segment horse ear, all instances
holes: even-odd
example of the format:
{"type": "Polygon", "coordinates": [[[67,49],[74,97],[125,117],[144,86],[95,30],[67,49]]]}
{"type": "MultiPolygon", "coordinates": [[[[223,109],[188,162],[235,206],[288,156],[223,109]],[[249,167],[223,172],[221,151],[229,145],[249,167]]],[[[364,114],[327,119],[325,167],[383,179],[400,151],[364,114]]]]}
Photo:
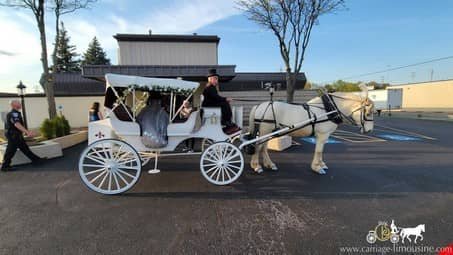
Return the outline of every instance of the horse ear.
{"type": "Polygon", "coordinates": [[[361,83],[358,85],[362,92],[361,95],[364,98],[368,98],[368,88],[365,83],[361,83]]]}

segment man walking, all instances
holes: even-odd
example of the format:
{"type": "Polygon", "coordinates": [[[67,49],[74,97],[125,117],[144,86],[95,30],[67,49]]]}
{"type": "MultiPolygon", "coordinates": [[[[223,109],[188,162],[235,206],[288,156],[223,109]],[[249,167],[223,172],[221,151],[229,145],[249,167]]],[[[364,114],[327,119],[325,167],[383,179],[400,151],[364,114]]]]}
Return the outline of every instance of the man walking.
{"type": "Polygon", "coordinates": [[[204,99],[203,104],[204,107],[221,107],[221,124],[225,126],[224,131],[225,133],[230,134],[234,133],[241,130],[238,126],[231,121],[232,117],[232,112],[230,104],[231,99],[220,96],[218,93],[217,87],[219,82],[219,76],[216,72],[216,69],[210,69],[208,76],[208,82],[203,92],[204,99]]]}
{"type": "Polygon", "coordinates": [[[3,161],[2,166],[0,170],[5,171],[11,170],[10,164],[18,148],[35,164],[39,163],[43,160],[31,151],[25,141],[23,134],[25,134],[28,136],[33,136],[33,133],[25,128],[23,122],[20,110],[23,108],[19,100],[10,100],[11,111],[6,115],[5,126],[5,137],[7,138],[8,142],[3,161]]]}

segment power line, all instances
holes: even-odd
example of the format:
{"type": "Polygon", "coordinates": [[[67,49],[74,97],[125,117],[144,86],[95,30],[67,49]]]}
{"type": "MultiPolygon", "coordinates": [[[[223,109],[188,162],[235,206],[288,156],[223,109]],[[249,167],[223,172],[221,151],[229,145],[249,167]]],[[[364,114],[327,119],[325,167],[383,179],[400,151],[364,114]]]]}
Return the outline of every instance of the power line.
{"type": "Polygon", "coordinates": [[[453,58],[453,56],[448,56],[446,57],[438,58],[425,61],[411,64],[397,67],[385,69],[377,71],[367,73],[356,75],[341,78],[341,80],[344,80],[356,78],[382,73],[406,68],[416,66],[434,62],[440,61],[453,58]]]}

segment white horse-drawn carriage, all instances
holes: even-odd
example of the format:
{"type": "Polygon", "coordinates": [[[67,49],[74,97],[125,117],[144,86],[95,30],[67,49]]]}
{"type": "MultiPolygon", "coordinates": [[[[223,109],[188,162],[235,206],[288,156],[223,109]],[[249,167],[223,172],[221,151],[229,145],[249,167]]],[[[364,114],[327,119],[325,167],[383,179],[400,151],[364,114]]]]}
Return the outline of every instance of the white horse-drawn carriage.
{"type": "Polygon", "coordinates": [[[311,124],[314,130],[314,122],[324,119],[331,114],[336,113],[338,109],[327,111],[306,117],[277,129],[241,140],[239,145],[233,144],[233,140],[240,137],[240,132],[228,135],[223,132],[221,124],[221,108],[201,108],[201,99],[193,97],[200,88],[199,83],[174,79],[162,79],[110,74],[106,74],[106,86],[105,109],[107,113],[105,119],[89,123],[88,130],[88,146],[82,153],[79,160],[79,173],[84,184],[92,190],[104,194],[117,194],[125,192],[134,186],[140,177],[143,167],[149,160],[155,158],[154,167],[148,173],[159,173],[157,166],[158,158],[164,156],[175,156],[201,154],[200,163],[200,169],[203,176],[211,183],[217,185],[224,185],[231,184],[240,177],[244,168],[244,157],[242,151],[249,145],[262,144],[275,137],[305,128],[311,124]],[[151,147],[143,142],[145,133],[138,119],[140,113],[143,109],[148,95],[153,92],[163,95],[169,103],[166,111],[169,116],[164,126],[165,142],[163,146],[157,147],[151,147]],[[201,153],[183,151],[177,152],[178,146],[188,139],[200,138],[206,141],[201,153]],[[177,97],[183,95],[187,99],[193,99],[193,109],[189,116],[182,122],[175,121],[183,108],[181,100],[177,102],[177,97]]]}

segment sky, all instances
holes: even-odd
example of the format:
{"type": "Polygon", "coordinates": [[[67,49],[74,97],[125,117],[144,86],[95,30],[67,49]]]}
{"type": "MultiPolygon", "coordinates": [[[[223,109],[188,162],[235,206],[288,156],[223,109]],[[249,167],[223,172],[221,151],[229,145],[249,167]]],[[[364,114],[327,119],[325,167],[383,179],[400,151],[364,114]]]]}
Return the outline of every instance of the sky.
{"type": "MultiPolygon", "coordinates": [[[[447,0],[428,1],[424,0],[399,1],[391,0],[346,0],[346,8],[335,13],[321,16],[318,24],[313,29],[312,35],[302,68],[310,82],[324,84],[339,79],[347,78],[351,81],[375,81],[396,84],[433,80],[453,79],[453,58],[407,68],[372,75],[360,76],[362,74],[393,68],[445,57],[453,56],[453,1],[447,0]]],[[[147,33],[150,28],[154,34],[197,34],[217,35],[221,38],[219,46],[219,64],[235,64],[237,72],[277,72],[283,70],[283,65],[275,36],[270,32],[248,20],[236,6],[234,0],[100,0],[88,10],[82,10],[62,17],[72,42],[76,47],[79,54],[85,51],[91,38],[97,36],[114,65],[117,61],[117,43],[112,36],[117,33],[147,33]]],[[[34,18],[29,11],[0,7],[0,92],[16,92],[15,87],[21,79],[28,87],[30,92],[39,87],[38,83],[41,72],[39,35],[34,18]]],[[[46,21],[48,52],[52,52],[54,33],[53,16],[49,14],[46,21]]]]}

